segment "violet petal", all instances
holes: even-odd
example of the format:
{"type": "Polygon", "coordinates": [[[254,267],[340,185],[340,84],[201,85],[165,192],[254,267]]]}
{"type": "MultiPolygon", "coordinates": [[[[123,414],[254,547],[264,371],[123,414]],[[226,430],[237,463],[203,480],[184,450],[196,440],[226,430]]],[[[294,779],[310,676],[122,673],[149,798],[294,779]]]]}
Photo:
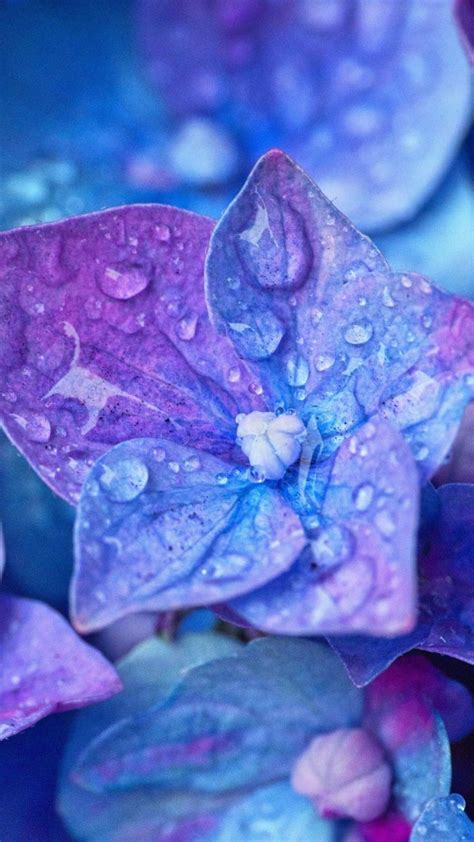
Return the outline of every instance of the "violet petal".
{"type": "Polygon", "coordinates": [[[307,528],[316,514],[320,526],[313,529],[312,552],[305,550],[289,571],[257,591],[231,601],[230,607],[245,620],[263,630],[290,633],[335,634],[360,631],[389,636],[411,628],[415,620],[415,548],[418,501],[418,484],[413,459],[399,432],[386,421],[379,419],[365,425],[346,441],[329,463],[316,464],[301,494],[298,474],[290,491],[297,494],[296,504],[304,498],[309,513],[300,512],[307,528]]]}
{"type": "Polygon", "coordinates": [[[215,335],[208,319],[203,294],[203,262],[213,224],[209,219],[166,206],[128,206],[41,226],[27,227],[0,234],[1,319],[0,366],[2,385],[0,416],[9,436],[52,488],[71,502],[75,502],[89,465],[113,444],[141,435],[164,435],[224,454],[232,448],[235,413],[259,407],[245,364],[237,359],[229,343],[215,335]]]}
{"type": "Polygon", "coordinates": [[[135,439],[116,446],[96,463],[83,487],[76,526],[76,566],[72,589],[72,612],[75,624],[81,631],[97,629],[126,614],[144,610],[160,610],[219,602],[259,586],[290,566],[307,541],[299,518],[276,489],[268,485],[249,482],[247,472],[206,453],[161,439],[135,439]]]}
{"type": "Polygon", "coordinates": [[[81,640],[58,613],[44,604],[30,600],[1,594],[0,599],[1,614],[0,625],[0,682],[0,739],[4,739],[32,725],[38,720],[51,713],[84,706],[107,698],[121,689],[121,683],[113,667],[95,650],[81,640]]]}

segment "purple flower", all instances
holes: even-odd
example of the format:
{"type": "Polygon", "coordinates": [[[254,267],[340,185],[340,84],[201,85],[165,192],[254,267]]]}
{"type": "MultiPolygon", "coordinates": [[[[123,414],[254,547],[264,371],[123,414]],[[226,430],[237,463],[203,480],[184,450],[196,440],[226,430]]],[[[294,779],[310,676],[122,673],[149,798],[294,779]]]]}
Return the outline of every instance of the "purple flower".
{"type": "Polygon", "coordinates": [[[210,220],[164,206],[133,206],[1,235],[2,351],[1,415],[6,431],[46,481],[72,503],[80,497],[76,530],[76,569],[71,593],[74,621],[81,630],[97,629],[129,613],[226,602],[228,615],[265,630],[304,633],[366,632],[388,637],[410,631],[416,620],[415,554],[419,489],[445,459],[474,386],[474,306],[440,291],[419,275],[392,273],[381,254],[325,198],[311,180],[281,152],[264,155],[216,228],[210,220]]]}
{"type": "MultiPolygon", "coordinates": [[[[81,640],[58,613],[45,604],[32,600],[0,593],[0,741],[32,725],[50,713],[72,709],[103,700],[120,690],[121,683],[114,669],[99,653],[81,640]]],[[[3,544],[0,548],[0,576],[4,558],[3,544]]]]}
{"type": "MultiPolygon", "coordinates": [[[[422,822],[435,829],[438,815],[449,811],[450,757],[448,733],[459,736],[459,722],[464,722],[466,732],[474,722],[473,700],[465,687],[447,678],[420,655],[404,657],[363,692],[352,685],[334,654],[324,645],[306,640],[263,638],[245,647],[215,635],[191,635],[174,645],[151,639],[138,647],[118,666],[126,689],[118,697],[80,715],[72,735],[59,796],[59,809],[73,837],[89,842],[123,842],[132,838],[157,842],[236,842],[259,838],[259,832],[274,840],[333,842],[334,838],[364,842],[409,842],[411,828],[417,824],[418,841],[422,822]]],[[[469,820],[458,809],[446,817],[447,829],[472,831],[469,820]]],[[[459,796],[451,796],[451,804],[463,805],[459,796]]]]}
{"type": "MultiPolygon", "coordinates": [[[[166,166],[179,184],[194,188],[234,184],[267,148],[278,145],[299,160],[327,194],[363,231],[387,229],[414,216],[438,185],[458,149],[469,120],[469,70],[453,25],[452,0],[443,0],[430,4],[405,0],[326,0],[246,0],[237,4],[231,0],[139,0],[138,13],[141,42],[150,77],[170,118],[170,137],[159,147],[158,168],[166,166]]],[[[459,12],[467,17],[467,0],[459,12]]]]}
{"type": "Polygon", "coordinates": [[[441,487],[437,493],[432,489],[425,491],[422,522],[419,537],[419,615],[414,629],[407,634],[390,640],[356,636],[331,638],[331,643],[343,660],[353,680],[360,686],[369,682],[399,656],[415,648],[450,656],[474,664],[474,578],[473,555],[474,517],[474,484],[449,484],[441,487]]]}

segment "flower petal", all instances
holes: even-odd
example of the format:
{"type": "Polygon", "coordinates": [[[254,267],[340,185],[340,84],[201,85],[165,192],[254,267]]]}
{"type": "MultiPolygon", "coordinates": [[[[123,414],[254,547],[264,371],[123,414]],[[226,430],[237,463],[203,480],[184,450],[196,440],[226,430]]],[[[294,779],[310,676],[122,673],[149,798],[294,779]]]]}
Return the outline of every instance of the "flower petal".
{"type": "Polygon", "coordinates": [[[449,456],[449,461],[440,468],[435,477],[434,481],[436,484],[451,483],[474,483],[474,402],[471,402],[466,408],[449,456]]]}
{"type": "MultiPolygon", "coordinates": [[[[100,707],[108,713],[102,717],[99,708],[86,710],[79,719],[80,740],[70,746],[65,776],[60,791],[60,811],[75,834],[91,842],[121,842],[135,837],[151,842],[179,839],[208,840],[207,834],[222,822],[222,840],[235,837],[242,814],[250,819],[253,811],[265,803],[272,809],[267,821],[285,827],[286,815],[280,815],[275,804],[276,788],[286,796],[280,807],[287,806],[301,834],[310,818],[304,802],[287,791],[288,784],[283,782],[293,763],[295,753],[315,732],[358,722],[362,712],[362,695],[348,681],[337,660],[327,648],[314,642],[264,639],[242,649],[237,642],[227,641],[228,653],[234,647],[234,657],[225,657],[224,640],[216,635],[196,635],[190,648],[186,637],[177,644],[146,643],[131,653],[119,668],[126,691],[100,707]],[[184,675],[181,685],[164,701],[162,674],[169,689],[168,677],[174,670],[174,682],[184,675]],[[215,660],[194,669],[199,651],[212,657],[212,640],[215,660]],[[259,779],[272,785],[267,791],[260,789],[259,779]],[[300,807],[298,823],[293,811],[300,807]],[[252,795],[254,781],[260,790],[252,795]],[[187,661],[185,651],[191,649],[187,661]]],[[[321,840],[326,839],[327,824],[321,825],[321,840]]]]}
{"type": "Polygon", "coordinates": [[[85,483],[80,502],[76,530],[77,563],[72,588],[72,612],[77,628],[88,631],[99,628],[126,614],[144,610],[160,610],[218,602],[259,586],[290,566],[307,541],[299,518],[276,490],[267,485],[249,483],[246,472],[208,454],[161,439],[135,439],[114,447],[96,463],[85,483]]]}
{"type": "Polygon", "coordinates": [[[231,601],[230,606],[244,619],[260,629],[285,633],[340,633],[356,631],[390,636],[411,627],[415,619],[415,597],[416,579],[414,567],[418,495],[418,486],[413,459],[399,432],[387,422],[379,419],[362,427],[345,442],[332,460],[315,466],[302,496],[296,476],[294,489],[299,497],[308,497],[309,515],[300,514],[304,523],[310,525],[316,512],[319,524],[313,532],[312,552],[306,549],[289,571],[257,591],[231,601]],[[321,488],[323,468],[326,474],[321,488]]]}
{"type": "Polygon", "coordinates": [[[0,598],[0,739],[4,739],[30,726],[43,717],[54,712],[80,707],[107,698],[121,689],[121,684],[112,666],[96,651],[80,639],[57,612],[45,605],[31,600],[13,597],[3,594],[0,598]]]}
{"type": "Polygon", "coordinates": [[[229,343],[214,334],[206,313],[203,292],[203,261],[213,224],[211,220],[165,206],[128,206],[41,226],[28,227],[0,234],[1,322],[1,380],[0,416],[9,436],[53,489],[74,503],[90,464],[113,444],[140,435],[169,435],[180,441],[226,453],[233,446],[234,414],[259,404],[244,364],[238,361],[229,343]]]}
{"type": "Polygon", "coordinates": [[[297,794],[288,783],[282,782],[257,790],[229,809],[219,826],[215,838],[215,842],[245,842],[260,838],[263,832],[269,840],[284,840],[288,842],[307,842],[312,839],[321,842],[334,842],[336,830],[334,822],[325,820],[318,816],[310,800],[297,794]]]}
{"type": "Polygon", "coordinates": [[[330,643],[340,656],[353,680],[359,686],[365,685],[401,655],[415,647],[459,659],[474,664],[474,577],[472,548],[474,537],[474,485],[462,484],[448,484],[432,493],[433,510],[421,529],[419,540],[419,615],[416,627],[410,634],[388,640],[370,637],[344,637],[331,638],[330,643]]]}
{"type": "Polygon", "coordinates": [[[108,792],[118,788],[146,785],[165,786],[168,792],[185,787],[192,791],[213,794],[230,792],[241,787],[259,786],[287,776],[296,758],[311,737],[320,732],[357,723],[361,713],[362,695],[351,685],[337,659],[329,649],[315,642],[275,638],[257,640],[230,658],[214,660],[190,671],[164,704],[151,707],[140,715],[121,720],[95,740],[83,751],[74,770],[74,779],[94,792],[108,792]],[[272,705],[272,716],[267,715],[269,699],[272,705]],[[152,754],[153,764],[145,759],[152,754]]]}
{"type": "Polygon", "coordinates": [[[255,167],[243,189],[212,234],[206,267],[207,296],[211,315],[220,331],[227,333],[240,356],[250,361],[258,372],[268,405],[279,401],[298,406],[304,419],[315,418],[324,442],[323,455],[329,455],[349,431],[380,411],[405,431],[424,478],[429,477],[445,457],[454,438],[465,407],[474,393],[474,305],[437,290],[423,276],[391,273],[378,251],[328,202],[309,178],[280,151],[269,152],[255,167]]]}
{"type": "Polygon", "coordinates": [[[462,796],[454,794],[446,798],[432,799],[427,805],[413,828],[410,838],[410,842],[425,842],[428,838],[430,842],[446,842],[447,839],[462,842],[474,842],[474,825],[465,813],[465,802],[462,796]]]}
{"type": "Polygon", "coordinates": [[[471,64],[474,64],[474,10],[471,0],[455,0],[454,9],[455,18],[458,25],[463,44],[467,55],[471,64]]]}
{"type": "Polygon", "coordinates": [[[433,667],[421,656],[407,656],[394,664],[373,682],[366,690],[366,706],[365,725],[375,732],[391,757],[395,780],[394,789],[397,807],[410,822],[417,819],[429,798],[447,795],[450,789],[451,769],[449,740],[442,720],[435,711],[438,702],[444,707],[448,700],[446,710],[449,715],[449,693],[453,684],[456,690],[460,685],[447,679],[433,667]]]}
{"type": "Polygon", "coordinates": [[[170,822],[175,822],[186,838],[192,838],[191,830],[205,830],[207,817],[192,824],[176,819],[176,810],[170,805],[168,813],[157,811],[155,794],[139,787],[126,793],[122,791],[97,794],[82,788],[75,778],[74,769],[81,751],[116,722],[144,711],[151,705],[158,705],[163,702],[189,669],[213,659],[226,657],[238,651],[241,646],[239,641],[216,634],[190,634],[170,644],[154,636],[133,649],[116,667],[124,686],[123,691],[103,704],[88,708],[75,718],[60,783],[58,808],[72,835],[96,842],[128,842],[131,838],[151,842],[157,842],[159,831],[170,822]]]}
{"type": "Polygon", "coordinates": [[[388,266],[373,244],[355,229],[343,215],[339,213],[304,172],[282,152],[274,150],[265,155],[255,166],[241,191],[220,220],[211,239],[206,265],[206,286],[209,311],[219,331],[228,335],[241,358],[253,363],[260,376],[268,404],[280,399],[292,403],[294,392],[315,379],[315,367],[308,347],[321,313],[321,307],[330,303],[336,291],[343,287],[345,274],[349,272],[366,274],[375,270],[384,271],[388,266]],[[298,356],[299,340],[306,340],[305,356],[298,356]]]}

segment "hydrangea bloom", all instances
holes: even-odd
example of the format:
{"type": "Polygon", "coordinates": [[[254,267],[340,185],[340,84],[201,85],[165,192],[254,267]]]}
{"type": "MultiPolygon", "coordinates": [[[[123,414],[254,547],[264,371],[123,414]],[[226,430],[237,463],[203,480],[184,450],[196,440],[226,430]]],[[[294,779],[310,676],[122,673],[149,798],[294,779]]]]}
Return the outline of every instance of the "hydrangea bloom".
{"type": "Polygon", "coordinates": [[[369,682],[399,656],[415,647],[474,663],[474,574],[473,563],[474,515],[474,484],[449,484],[441,487],[437,493],[432,489],[425,489],[422,524],[419,537],[419,614],[415,628],[407,634],[390,640],[356,636],[332,638],[331,643],[342,658],[353,680],[359,685],[369,682]]]}
{"type": "Polygon", "coordinates": [[[140,0],[138,5],[141,39],[149,74],[175,125],[160,163],[175,173],[176,181],[195,187],[233,183],[269,147],[278,144],[303,164],[337,205],[365,230],[385,229],[413,216],[438,185],[458,147],[469,118],[469,70],[453,25],[452,0],[428,4],[420,0],[327,0],[246,0],[237,4],[229,0],[186,0],[177,4],[171,0],[140,0]]]}
{"type": "Polygon", "coordinates": [[[132,838],[157,842],[186,839],[195,842],[236,842],[261,839],[287,839],[293,842],[349,840],[364,842],[407,842],[414,824],[412,842],[420,840],[423,826],[434,831],[443,813],[447,831],[466,833],[449,838],[472,840],[474,828],[461,811],[462,798],[450,795],[450,756],[447,732],[460,737],[459,723],[473,727],[472,697],[462,685],[448,679],[421,656],[403,658],[363,692],[352,686],[332,651],[317,642],[276,638],[263,638],[245,647],[216,636],[190,636],[174,646],[153,639],[135,649],[118,667],[126,689],[118,697],[80,716],[67,754],[59,800],[60,811],[74,837],[87,842],[123,842],[132,838]]]}
{"type": "Polygon", "coordinates": [[[227,602],[232,615],[263,629],[295,633],[366,632],[392,636],[410,630],[416,618],[415,552],[419,487],[443,461],[454,438],[462,413],[474,390],[474,306],[435,289],[424,276],[392,273],[381,254],[331,205],[311,180],[281,152],[265,155],[215,229],[211,220],[164,206],[135,206],[4,234],[0,238],[3,391],[0,408],[5,429],[46,481],[68,500],[76,503],[83,483],[76,530],[77,562],[72,592],[74,621],[83,630],[97,629],[128,613],[227,602]],[[206,252],[206,297],[203,279],[206,252]]]}
{"type": "MultiPolygon", "coordinates": [[[[0,593],[0,741],[28,727],[50,713],[80,707],[109,697],[121,688],[120,681],[113,667],[96,651],[81,640],[58,613],[46,605],[36,601],[0,593]]],[[[3,544],[1,545],[0,572],[3,568],[3,544]]]]}

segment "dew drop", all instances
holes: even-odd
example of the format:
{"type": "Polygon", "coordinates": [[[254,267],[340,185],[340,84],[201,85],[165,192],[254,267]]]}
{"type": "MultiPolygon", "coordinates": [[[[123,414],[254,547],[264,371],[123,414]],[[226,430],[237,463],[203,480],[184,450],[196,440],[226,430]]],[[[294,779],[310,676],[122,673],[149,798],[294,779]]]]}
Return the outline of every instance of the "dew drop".
{"type": "Polygon", "coordinates": [[[413,283],[411,278],[405,275],[401,277],[401,285],[408,289],[411,288],[413,283]]]}
{"type": "Polygon", "coordinates": [[[216,476],[216,483],[221,486],[227,485],[228,481],[228,477],[226,474],[222,473],[218,473],[216,476]]]}
{"type": "Polygon", "coordinates": [[[353,495],[355,506],[358,511],[366,511],[372,502],[374,494],[374,489],[371,483],[363,483],[354,490],[353,495]]]}
{"type": "Polygon", "coordinates": [[[169,241],[171,234],[170,228],[165,224],[158,224],[155,228],[158,240],[162,242],[166,242],[169,241]]]}
{"type": "Polygon", "coordinates": [[[255,395],[259,396],[263,394],[263,389],[261,385],[257,383],[250,383],[248,388],[251,393],[255,395]]]}
{"type": "Polygon", "coordinates": [[[415,460],[418,461],[422,461],[426,459],[428,457],[429,453],[429,448],[425,445],[421,445],[415,449],[415,454],[414,452],[415,460]]]}
{"type": "Polygon", "coordinates": [[[124,262],[111,265],[106,268],[101,276],[99,281],[101,289],[108,295],[113,298],[120,300],[126,300],[135,296],[144,290],[148,285],[150,281],[150,275],[141,267],[124,261],[124,262]]]}
{"type": "Polygon", "coordinates": [[[381,510],[376,514],[375,519],[375,523],[380,532],[385,536],[389,537],[395,532],[396,526],[395,522],[390,514],[387,510],[381,510]]]}
{"type": "Polygon", "coordinates": [[[227,373],[227,378],[230,383],[236,383],[240,381],[241,375],[240,368],[237,366],[230,368],[227,373]]]}
{"type": "Polygon", "coordinates": [[[309,376],[309,366],[307,361],[303,356],[298,356],[289,360],[288,360],[286,368],[287,374],[287,381],[290,386],[300,387],[305,385],[309,376]]]}
{"type": "Polygon", "coordinates": [[[174,461],[169,461],[168,463],[168,467],[173,473],[178,474],[180,470],[180,466],[178,462],[174,461]]]}
{"type": "Polygon", "coordinates": [[[13,417],[16,422],[23,430],[26,436],[30,441],[38,443],[45,443],[49,441],[51,434],[51,425],[48,419],[44,416],[36,414],[31,414],[26,418],[20,415],[15,415],[14,413],[13,417]]]}
{"type": "Polygon", "coordinates": [[[321,354],[321,355],[317,356],[315,360],[315,365],[316,369],[320,372],[325,371],[329,369],[334,365],[335,359],[333,356],[321,354]]]}
{"type": "Polygon", "coordinates": [[[176,327],[176,333],[179,338],[184,341],[189,341],[193,339],[196,333],[196,329],[198,320],[198,315],[191,315],[183,318],[179,321],[176,327]]]}
{"type": "Polygon", "coordinates": [[[102,473],[99,480],[101,486],[106,492],[110,499],[116,502],[128,502],[134,499],[140,495],[147,485],[149,473],[147,467],[143,461],[137,458],[132,457],[115,463],[112,465],[102,464],[102,473]]]}
{"type": "Polygon", "coordinates": [[[183,467],[186,472],[190,473],[196,470],[200,467],[200,460],[198,456],[192,456],[187,459],[183,462],[183,467]]]}
{"type": "Polygon", "coordinates": [[[257,466],[253,466],[250,471],[250,477],[251,481],[257,484],[263,483],[266,478],[265,472],[257,466]]]}
{"type": "Polygon", "coordinates": [[[311,541],[312,552],[315,562],[320,566],[325,568],[332,567],[347,560],[353,551],[354,541],[353,537],[347,528],[335,524],[321,530],[315,539],[311,541]]]}
{"type": "Polygon", "coordinates": [[[373,327],[368,321],[363,323],[355,323],[351,325],[345,330],[344,335],[345,340],[350,344],[355,345],[362,345],[369,341],[373,334],[373,327]]]}
{"type": "Polygon", "coordinates": [[[390,291],[388,287],[384,287],[382,295],[382,301],[385,307],[390,307],[390,308],[394,307],[396,302],[395,301],[391,295],[390,291]]]}
{"type": "Polygon", "coordinates": [[[162,448],[158,447],[153,450],[152,453],[155,460],[160,463],[164,461],[166,457],[166,451],[162,448]]]}

